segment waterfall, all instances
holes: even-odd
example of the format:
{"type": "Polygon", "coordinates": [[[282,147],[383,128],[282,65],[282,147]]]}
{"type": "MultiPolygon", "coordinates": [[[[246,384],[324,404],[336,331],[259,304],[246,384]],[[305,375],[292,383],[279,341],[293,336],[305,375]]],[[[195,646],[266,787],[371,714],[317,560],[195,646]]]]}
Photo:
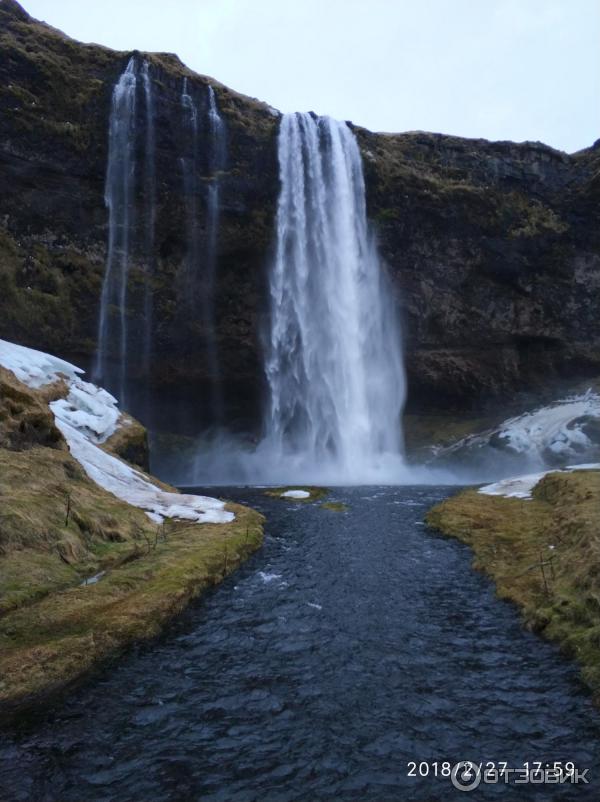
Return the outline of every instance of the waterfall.
{"type": "Polygon", "coordinates": [[[183,78],[181,99],[183,128],[187,134],[188,154],[180,159],[186,210],[187,249],[183,292],[188,304],[198,304],[205,334],[205,350],[206,368],[210,383],[210,408],[212,423],[217,424],[221,422],[222,404],[214,309],[220,208],[220,173],[225,165],[226,154],[225,127],[218,111],[214,90],[208,85],[206,124],[205,160],[209,181],[200,181],[198,176],[200,121],[197,103],[190,93],[187,78],[183,78]],[[202,248],[198,201],[201,190],[206,187],[206,235],[204,252],[202,248]],[[197,288],[200,283],[202,290],[198,298],[197,288]]]}
{"type": "Polygon", "coordinates": [[[184,276],[183,292],[187,302],[193,305],[196,301],[196,275],[199,268],[199,257],[200,251],[198,211],[197,199],[199,190],[197,172],[198,146],[198,110],[193,98],[189,93],[187,77],[183,81],[181,98],[183,131],[187,133],[188,153],[180,158],[182,172],[186,219],[187,249],[184,276]]]}
{"type": "Polygon", "coordinates": [[[100,302],[97,352],[93,374],[95,379],[116,394],[123,406],[129,405],[129,353],[132,349],[132,338],[128,321],[128,287],[129,273],[134,249],[143,259],[144,275],[143,306],[139,313],[143,320],[139,334],[135,335],[137,363],[143,370],[145,397],[143,406],[138,396],[140,412],[146,411],[148,390],[147,382],[152,355],[152,322],[153,314],[152,287],[154,271],[154,237],[156,192],[155,157],[154,101],[149,62],[144,61],[139,71],[135,56],[131,58],[113,90],[109,126],[108,159],[105,186],[105,202],[109,213],[107,257],[100,302]],[[143,166],[141,175],[137,175],[136,156],[139,118],[137,100],[138,88],[143,98],[143,166]],[[140,212],[141,222],[136,226],[136,210],[140,212]]]}
{"type": "Polygon", "coordinates": [[[152,288],[154,273],[154,243],[156,188],[155,159],[154,98],[149,63],[144,61],[141,72],[145,103],[145,138],[144,171],[144,247],[145,270],[144,297],[144,320],[142,361],[146,382],[146,395],[148,392],[148,379],[152,358],[152,338],[153,304],[152,288]]]}
{"type": "Polygon", "coordinates": [[[219,113],[215,93],[212,86],[208,84],[209,162],[210,181],[207,197],[207,250],[205,306],[204,314],[209,336],[207,352],[208,365],[212,380],[211,404],[214,423],[221,423],[223,406],[220,385],[220,372],[216,339],[216,329],[214,312],[216,301],[216,276],[220,207],[220,174],[226,164],[226,134],[225,125],[219,113]]]}
{"type": "Polygon", "coordinates": [[[109,214],[109,227],[107,259],[101,295],[98,331],[98,344],[94,377],[118,395],[120,402],[124,404],[127,369],[127,320],[126,311],[129,258],[133,220],[133,202],[135,170],[136,89],[137,81],[135,60],[133,56],[113,90],[110,116],[108,160],[105,187],[105,201],[109,214]],[[119,318],[115,322],[113,310],[116,306],[119,318]]]}
{"type": "Polygon", "coordinates": [[[306,114],[287,114],[282,117],[278,143],[280,186],[276,222],[276,250],[270,273],[270,329],[267,336],[265,367],[269,393],[262,450],[281,466],[284,475],[315,481],[315,476],[343,482],[398,481],[403,470],[401,420],[405,389],[400,330],[387,282],[366,217],[364,180],[360,152],[355,138],[347,124],[306,114]]]}

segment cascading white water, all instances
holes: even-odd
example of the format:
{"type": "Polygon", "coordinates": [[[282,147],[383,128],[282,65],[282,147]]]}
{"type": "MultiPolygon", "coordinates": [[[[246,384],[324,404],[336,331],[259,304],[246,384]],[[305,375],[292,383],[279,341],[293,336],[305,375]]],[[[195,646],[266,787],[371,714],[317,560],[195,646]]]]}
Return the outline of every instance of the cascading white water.
{"type": "Polygon", "coordinates": [[[269,392],[264,441],[259,450],[280,468],[282,480],[322,480],[342,482],[399,481],[403,473],[401,419],[405,389],[400,329],[387,282],[366,217],[364,180],[360,152],[354,136],[345,123],[306,114],[287,114],[282,117],[278,147],[281,186],[276,219],[276,251],[270,274],[271,311],[265,363],[269,392]]]}
{"type": "Polygon", "coordinates": [[[132,217],[135,169],[136,89],[137,83],[135,60],[133,56],[113,90],[109,128],[109,147],[105,191],[105,202],[109,212],[108,251],[100,304],[97,353],[94,374],[95,381],[100,381],[119,397],[120,402],[125,404],[125,393],[127,369],[127,320],[126,311],[129,257],[133,221],[132,217]],[[112,310],[115,306],[119,312],[116,324],[112,310]]]}
{"type": "MultiPolygon", "coordinates": [[[[133,55],[113,90],[109,127],[108,160],[105,187],[105,202],[109,213],[107,258],[100,302],[97,351],[93,376],[119,398],[121,404],[128,405],[129,354],[133,337],[136,347],[136,355],[147,379],[152,353],[152,279],[154,271],[154,235],[156,190],[155,165],[154,101],[150,65],[145,60],[139,68],[133,55]],[[138,333],[131,334],[128,325],[128,286],[130,263],[134,252],[144,260],[143,322],[138,333]],[[136,161],[139,116],[136,103],[141,92],[144,128],[142,172],[139,176],[136,161]],[[136,211],[140,214],[138,227],[136,211]]],[[[148,399],[138,394],[137,403],[138,414],[147,411],[148,399]]]]}

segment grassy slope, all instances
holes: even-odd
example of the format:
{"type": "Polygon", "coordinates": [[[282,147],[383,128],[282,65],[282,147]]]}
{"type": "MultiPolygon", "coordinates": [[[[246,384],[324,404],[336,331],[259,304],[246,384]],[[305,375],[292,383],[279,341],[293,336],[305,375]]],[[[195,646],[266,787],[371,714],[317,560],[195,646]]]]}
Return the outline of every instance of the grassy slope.
{"type": "MultiPolygon", "coordinates": [[[[61,392],[61,386],[34,391],[24,386],[7,371],[0,369],[0,717],[61,689],[133,641],[153,636],[195,596],[220,580],[262,544],[262,516],[246,507],[231,505],[237,516],[232,523],[217,525],[195,525],[172,521],[158,527],[140,510],[122,502],[89,480],[67,449],[46,402],[61,392]],[[108,573],[95,585],[80,586],[83,579],[104,570],[108,573]]],[[[125,427],[139,446],[138,423],[125,427]]],[[[127,440],[120,436],[114,446],[127,451],[127,440]]]]}
{"type": "Polygon", "coordinates": [[[167,621],[181,611],[193,597],[219,582],[262,544],[262,515],[234,504],[228,506],[236,512],[236,518],[231,524],[194,526],[174,523],[136,559],[111,570],[97,584],[71,587],[46,595],[38,601],[13,610],[0,619],[0,715],[6,715],[62,689],[133,642],[157,635],[167,621]]]}
{"type": "Polygon", "coordinates": [[[561,473],[548,474],[534,489],[532,501],[482,495],[473,490],[464,491],[434,507],[428,514],[427,521],[431,526],[470,545],[475,552],[474,567],[487,573],[495,580],[499,597],[516,602],[521,609],[527,626],[561,645],[564,651],[579,661],[584,679],[594,693],[596,701],[600,701],[600,471],[581,471],[567,474],[561,473]]]}

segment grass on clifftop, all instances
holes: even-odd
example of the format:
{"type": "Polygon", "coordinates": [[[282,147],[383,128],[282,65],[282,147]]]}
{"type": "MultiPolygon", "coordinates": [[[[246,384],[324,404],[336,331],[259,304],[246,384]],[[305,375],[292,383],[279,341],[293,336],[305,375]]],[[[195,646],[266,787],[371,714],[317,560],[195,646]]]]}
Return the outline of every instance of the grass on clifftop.
{"type": "Polygon", "coordinates": [[[559,644],[566,653],[580,661],[583,678],[592,690],[596,703],[600,702],[600,470],[549,474],[534,488],[532,501],[484,495],[474,490],[464,491],[434,507],[425,518],[429,525],[470,545],[475,553],[474,567],[487,573],[494,579],[499,597],[516,602],[521,609],[527,626],[559,644]]]}

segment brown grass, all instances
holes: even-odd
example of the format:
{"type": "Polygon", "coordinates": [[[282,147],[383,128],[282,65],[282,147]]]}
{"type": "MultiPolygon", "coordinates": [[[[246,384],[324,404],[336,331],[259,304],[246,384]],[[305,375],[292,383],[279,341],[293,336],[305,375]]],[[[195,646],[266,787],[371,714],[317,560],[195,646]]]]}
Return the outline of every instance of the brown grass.
{"type": "Polygon", "coordinates": [[[428,514],[427,521],[433,527],[470,545],[475,553],[474,567],[489,574],[495,581],[498,595],[519,604],[527,626],[561,645],[564,651],[578,660],[582,668],[582,676],[593,692],[596,702],[600,701],[600,471],[579,471],[548,474],[535,488],[532,501],[482,495],[473,490],[464,491],[434,507],[428,514]]]}
{"type": "Polygon", "coordinates": [[[190,600],[228,575],[262,543],[262,516],[246,508],[232,504],[227,507],[235,511],[236,519],[229,524],[188,525],[174,522],[157,531],[138,558],[110,570],[97,584],[73,587],[49,594],[40,600],[6,614],[0,621],[0,716],[9,716],[56,693],[121,651],[131,642],[155,637],[170,619],[184,609],[190,600]]]}

